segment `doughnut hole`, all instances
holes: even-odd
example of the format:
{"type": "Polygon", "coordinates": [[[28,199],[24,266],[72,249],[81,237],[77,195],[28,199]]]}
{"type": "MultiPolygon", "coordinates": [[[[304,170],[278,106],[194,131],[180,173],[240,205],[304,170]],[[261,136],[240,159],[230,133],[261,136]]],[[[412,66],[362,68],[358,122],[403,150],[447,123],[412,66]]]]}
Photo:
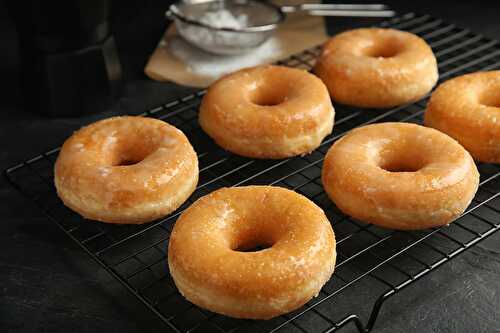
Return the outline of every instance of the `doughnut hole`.
{"type": "Polygon", "coordinates": [[[500,93],[496,91],[486,90],[488,91],[483,92],[479,98],[479,103],[488,107],[491,107],[500,108],[500,93]]]}
{"type": "Polygon", "coordinates": [[[383,39],[376,42],[372,45],[364,48],[363,51],[367,56],[375,58],[390,58],[394,57],[400,53],[402,49],[403,45],[398,40],[392,39],[383,39]]]}
{"type": "Polygon", "coordinates": [[[290,93],[290,88],[287,84],[279,83],[275,82],[274,78],[269,78],[257,84],[255,89],[250,90],[248,98],[253,104],[261,106],[275,106],[279,105],[288,100],[290,93]]]}
{"type": "Polygon", "coordinates": [[[264,250],[272,247],[272,244],[268,244],[261,242],[257,241],[254,243],[244,244],[233,250],[237,252],[256,252],[264,250]]]}
{"type": "Polygon", "coordinates": [[[125,152],[125,153],[117,157],[112,164],[112,166],[129,166],[134,165],[140,163],[143,159],[144,161],[145,157],[149,155],[148,153],[125,152]]]}
{"type": "Polygon", "coordinates": [[[397,159],[398,160],[392,160],[384,161],[384,163],[380,165],[379,166],[383,169],[389,172],[416,172],[418,171],[426,165],[420,162],[422,161],[413,161],[397,159]]]}
{"type": "Polygon", "coordinates": [[[402,172],[416,172],[418,171],[428,164],[425,154],[425,149],[415,147],[411,144],[404,144],[399,147],[395,146],[386,147],[380,151],[376,164],[382,169],[389,172],[399,173],[402,172]]]}
{"type": "Polygon", "coordinates": [[[230,246],[233,251],[242,252],[256,252],[270,248],[276,243],[275,237],[265,230],[261,230],[257,227],[243,230],[240,230],[240,232],[234,236],[230,246]]]}
{"type": "MultiPolygon", "coordinates": [[[[275,223],[271,223],[265,222],[266,217],[265,214],[263,216],[254,218],[242,217],[232,222],[236,225],[246,225],[246,228],[236,228],[229,236],[229,246],[233,251],[240,252],[257,252],[271,248],[278,242],[280,238],[287,234],[288,230],[275,218],[271,218],[277,222],[275,223]]],[[[263,212],[257,212],[258,214],[263,212]]]]}
{"type": "Polygon", "coordinates": [[[157,150],[158,146],[137,138],[121,138],[114,147],[109,147],[107,154],[108,160],[108,164],[112,166],[131,166],[139,163],[152,153],[157,150]]]}

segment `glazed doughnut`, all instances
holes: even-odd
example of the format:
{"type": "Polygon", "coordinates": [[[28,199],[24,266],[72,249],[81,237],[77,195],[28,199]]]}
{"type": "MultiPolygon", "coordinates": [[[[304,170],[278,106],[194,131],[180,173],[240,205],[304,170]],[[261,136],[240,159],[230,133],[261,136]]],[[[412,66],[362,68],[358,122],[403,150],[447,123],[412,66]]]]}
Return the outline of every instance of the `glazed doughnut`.
{"type": "Polygon", "coordinates": [[[268,319],[297,309],[317,294],[333,273],[336,258],[335,237],[330,224],[322,210],[307,198],[293,191],[278,187],[264,186],[249,186],[219,189],[198,200],[182,213],[175,225],[170,238],[168,250],[168,263],[171,275],[181,294],[193,303],[208,310],[233,317],[255,319],[268,319]],[[256,246],[264,246],[268,248],[251,252],[256,246]]]}
{"type": "Polygon", "coordinates": [[[341,211],[357,219],[388,228],[405,230],[429,228],[448,224],[460,215],[470,203],[478,188],[479,174],[469,153],[455,140],[436,130],[418,125],[406,123],[381,123],[354,129],[334,144],[326,155],[322,172],[322,180],[327,193],[341,211]]]}
{"type": "Polygon", "coordinates": [[[199,121],[204,131],[225,149],[240,155],[256,158],[281,158],[309,153],[319,146],[324,137],[331,133],[334,120],[334,110],[327,89],[319,79],[307,71],[280,66],[267,65],[244,69],[228,75],[220,79],[211,86],[204,97],[200,108],[199,121]]]}
{"type": "Polygon", "coordinates": [[[181,131],[162,121],[150,118],[125,116],[127,117],[115,117],[99,121],[81,129],[72,135],[63,145],[55,165],[55,175],[54,179],[57,192],[64,204],[86,218],[111,223],[139,223],[148,222],[168,214],[180,206],[195,189],[198,179],[198,163],[197,156],[188,140],[181,131]]]}
{"type": "Polygon", "coordinates": [[[362,28],[348,31],[338,34],[325,43],[314,70],[327,86],[331,96],[336,102],[360,107],[381,108],[391,107],[419,100],[427,94],[437,82],[438,72],[436,59],[431,49],[422,38],[410,33],[392,29],[368,28],[362,28]]]}
{"type": "Polygon", "coordinates": [[[439,86],[432,95],[425,114],[425,124],[449,135],[461,143],[477,161],[492,163],[500,163],[500,71],[491,71],[489,72],[480,72],[464,75],[447,81],[439,86]]]}

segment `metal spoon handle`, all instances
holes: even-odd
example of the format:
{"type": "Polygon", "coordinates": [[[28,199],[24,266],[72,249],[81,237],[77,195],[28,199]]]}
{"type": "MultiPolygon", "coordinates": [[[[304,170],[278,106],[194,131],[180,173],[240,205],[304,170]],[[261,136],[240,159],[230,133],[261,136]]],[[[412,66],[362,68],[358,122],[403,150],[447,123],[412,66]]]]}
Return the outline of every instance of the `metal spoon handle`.
{"type": "Polygon", "coordinates": [[[325,16],[348,17],[393,17],[395,14],[395,12],[391,10],[377,11],[358,11],[352,10],[348,11],[330,10],[311,10],[306,12],[310,15],[317,16],[325,16]]]}
{"type": "Polygon", "coordinates": [[[332,16],[355,17],[390,17],[395,15],[395,11],[389,10],[389,7],[383,4],[299,4],[301,5],[287,6],[282,6],[281,9],[284,13],[288,13],[300,11],[306,11],[309,15],[320,16],[332,16]]]}

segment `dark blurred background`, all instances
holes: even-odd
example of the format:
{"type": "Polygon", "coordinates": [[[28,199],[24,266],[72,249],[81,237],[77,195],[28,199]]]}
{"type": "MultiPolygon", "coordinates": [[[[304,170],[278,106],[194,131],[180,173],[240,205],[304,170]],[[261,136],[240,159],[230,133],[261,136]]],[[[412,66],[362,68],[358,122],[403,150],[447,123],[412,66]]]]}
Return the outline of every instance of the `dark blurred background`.
{"type": "MultiPolygon", "coordinates": [[[[0,332],[57,332],[62,331],[83,332],[158,332],[163,329],[159,321],[82,252],[39,211],[1,179],[0,190],[0,332]]],[[[2,53],[0,67],[2,85],[0,105],[0,170],[41,152],[59,145],[74,130],[94,120],[117,114],[136,114],[194,90],[172,84],[152,81],[143,74],[145,64],[167,25],[163,15],[170,3],[166,1],[140,0],[111,1],[110,27],[115,39],[123,72],[123,85],[120,95],[112,105],[103,112],[76,118],[46,118],[36,111],[37,105],[26,106],[26,95],[20,90],[18,35],[6,1],[0,3],[0,37],[2,53]]],[[[376,327],[376,332],[491,332],[499,330],[500,260],[488,244],[498,244],[500,236],[496,235],[481,245],[485,250],[473,249],[401,294],[396,303],[391,301],[385,305],[376,327]],[[488,262],[480,268],[470,266],[478,261],[488,262]],[[485,256],[484,252],[493,251],[493,255],[485,256]]],[[[456,1],[384,1],[401,13],[411,11],[430,14],[495,39],[500,39],[500,2],[456,1]]],[[[332,33],[359,25],[374,23],[378,20],[361,20],[333,18],[326,20],[328,31],[332,33]]]]}

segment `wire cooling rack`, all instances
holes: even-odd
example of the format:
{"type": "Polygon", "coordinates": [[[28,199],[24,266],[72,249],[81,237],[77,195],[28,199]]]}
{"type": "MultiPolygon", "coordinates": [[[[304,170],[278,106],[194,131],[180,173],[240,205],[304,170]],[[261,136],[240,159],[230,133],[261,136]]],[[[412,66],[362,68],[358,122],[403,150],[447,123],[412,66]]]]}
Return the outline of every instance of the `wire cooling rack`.
{"type": "MultiPolygon", "coordinates": [[[[430,272],[500,229],[500,166],[489,164],[479,164],[481,179],[478,193],[464,215],[448,227],[411,232],[391,231],[357,221],[343,215],[327,197],[322,187],[320,176],[322,161],[331,144],[352,128],[375,122],[398,121],[421,123],[427,97],[413,104],[382,111],[353,108],[336,105],[336,121],[333,134],[326,138],[320,147],[309,155],[281,160],[253,160],[231,154],[216,146],[200,129],[197,122],[197,110],[204,91],[200,91],[146,112],[147,116],[162,119],[176,126],[186,133],[199,155],[200,179],[196,191],[180,209],[161,220],[142,226],[118,226],[86,221],[63,205],[57,197],[53,184],[53,167],[59,148],[49,151],[5,171],[10,182],[29,198],[36,202],[53,221],[76,243],[162,320],[166,323],[166,329],[175,332],[255,332],[259,331],[314,332],[332,332],[348,324],[353,325],[361,332],[368,332],[373,328],[381,307],[385,301],[430,272]],[[220,187],[251,184],[270,184],[290,188],[310,198],[324,209],[336,232],[338,259],[335,274],[317,297],[295,312],[266,321],[237,320],[212,313],[187,302],[177,291],[169,274],[166,258],[170,232],[178,215],[194,200],[220,187]]],[[[469,72],[500,68],[500,48],[497,42],[427,15],[410,13],[382,23],[381,26],[410,31],[422,37],[431,45],[438,59],[441,81],[469,72]]],[[[316,47],[281,61],[282,65],[310,69],[321,49],[316,47]]]]}

